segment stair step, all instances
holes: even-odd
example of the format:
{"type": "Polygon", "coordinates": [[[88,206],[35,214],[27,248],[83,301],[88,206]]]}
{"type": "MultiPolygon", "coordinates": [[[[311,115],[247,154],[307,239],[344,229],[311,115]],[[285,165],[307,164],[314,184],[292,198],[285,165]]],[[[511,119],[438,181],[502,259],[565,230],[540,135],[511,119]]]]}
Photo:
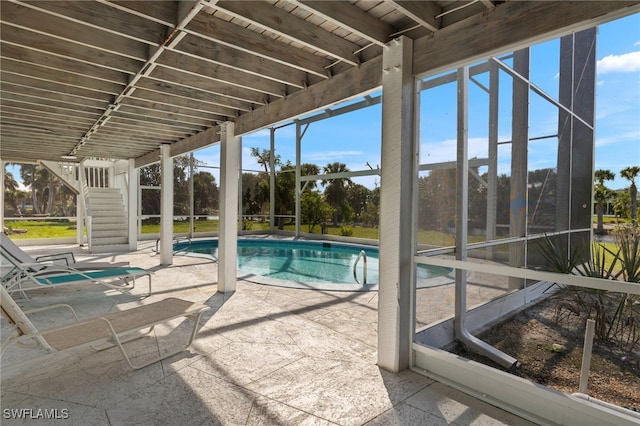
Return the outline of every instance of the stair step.
{"type": "Polygon", "coordinates": [[[92,236],[94,240],[101,238],[110,238],[127,237],[129,232],[125,229],[103,229],[101,228],[96,230],[96,229],[92,230],[92,236]]]}
{"type": "Polygon", "coordinates": [[[112,201],[121,202],[122,202],[122,196],[117,194],[115,194],[111,196],[95,196],[89,195],[89,200],[93,203],[103,203],[112,201]]]}
{"type": "Polygon", "coordinates": [[[87,188],[85,195],[86,203],[91,213],[92,221],[92,231],[91,252],[102,253],[113,251],[128,251],[128,233],[127,226],[128,222],[122,192],[117,188],[87,188]]]}
{"type": "Polygon", "coordinates": [[[94,229],[125,229],[128,227],[127,222],[124,218],[120,219],[112,217],[102,217],[98,218],[92,218],[92,225],[94,229]]]}
{"type": "Polygon", "coordinates": [[[90,210],[91,212],[91,216],[117,215],[119,214],[124,215],[124,207],[120,205],[120,208],[112,206],[92,206],[90,210]]]}
{"type": "Polygon", "coordinates": [[[126,236],[122,237],[106,237],[99,238],[93,237],[92,238],[92,247],[99,246],[119,244],[128,244],[128,239],[126,236]]]}
{"type": "Polygon", "coordinates": [[[115,213],[110,215],[100,214],[91,216],[91,222],[95,225],[108,224],[115,223],[122,224],[122,226],[125,226],[127,222],[127,216],[123,213],[115,213]]]}
{"type": "Polygon", "coordinates": [[[95,207],[90,210],[91,212],[91,216],[94,217],[115,216],[120,217],[126,217],[126,214],[124,212],[124,208],[116,209],[112,208],[106,209],[108,208],[95,208],[95,207]]]}
{"type": "Polygon", "coordinates": [[[91,208],[91,215],[94,216],[115,215],[124,217],[126,216],[123,207],[119,208],[115,207],[111,207],[107,208],[106,206],[102,207],[95,207],[91,208]]]}
{"type": "Polygon", "coordinates": [[[116,203],[123,204],[122,197],[93,197],[89,199],[90,204],[94,205],[103,204],[116,203]]]}
{"type": "Polygon", "coordinates": [[[128,244],[119,244],[97,245],[93,244],[91,252],[94,253],[102,253],[121,252],[125,252],[130,251],[128,244]]]}
{"type": "Polygon", "coordinates": [[[87,191],[91,193],[97,193],[101,192],[103,193],[114,192],[118,192],[119,194],[120,190],[118,188],[104,187],[89,187],[88,186],[87,191]]]}

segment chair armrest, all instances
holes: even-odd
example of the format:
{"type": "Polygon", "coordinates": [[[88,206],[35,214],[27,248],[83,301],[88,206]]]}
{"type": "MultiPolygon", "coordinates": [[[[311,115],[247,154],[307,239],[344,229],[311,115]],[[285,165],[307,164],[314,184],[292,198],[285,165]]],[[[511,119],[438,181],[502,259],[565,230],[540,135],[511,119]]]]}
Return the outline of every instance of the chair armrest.
{"type": "Polygon", "coordinates": [[[63,308],[69,310],[74,318],[76,322],[79,322],[79,319],[77,315],[71,306],[66,304],[54,304],[56,305],[52,305],[33,309],[27,311],[23,311],[25,315],[28,315],[34,313],[50,310],[59,308],[63,308]]]}
{"type": "Polygon", "coordinates": [[[75,263],[75,258],[73,252],[68,252],[64,253],[61,253],[48,255],[44,255],[36,257],[36,261],[50,261],[63,260],[67,266],[71,265],[71,264],[75,263]]]}

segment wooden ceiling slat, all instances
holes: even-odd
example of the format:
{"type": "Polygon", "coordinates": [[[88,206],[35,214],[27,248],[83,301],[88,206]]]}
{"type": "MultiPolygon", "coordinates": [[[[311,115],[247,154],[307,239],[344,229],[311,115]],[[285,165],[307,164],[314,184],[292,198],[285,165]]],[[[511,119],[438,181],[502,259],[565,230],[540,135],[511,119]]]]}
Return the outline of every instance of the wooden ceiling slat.
{"type": "Polygon", "coordinates": [[[27,6],[64,19],[71,20],[76,23],[97,28],[141,42],[158,46],[163,40],[167,31],[167,26],[126,12],[108,5],[94,2],[82,1],[31,1],[21,1],[20,3],[27,6]]]}
{"type": "Polygon", "coordinates": [[[189,33],[266,59],[275,61],[324,78],[328,75],[324,67],[330,64],[327,59],[295,48],[287,44],[274,40],[267,39],[255,32],[211,16],[198,16],[190,22],[186,29],[189,33]]]}
{"type": "Polygon", "coordinates": [[[101,51],[97,51],[91,47],[75,44],[68,41],[57,39],[55,41],[43,34],[36,33],[32,31],[8,25],[3,23],[0,27],[0,31],[3,43],[12,44],[21,47],[25,47],[44,52],[71,60],[79,61],[130,74],[134,74],[141,68],[143,63],[141,61],[101,51]]]}
{"type": "Polygon", "coordinates": [[[123,86],[116,83],[112,83],[90,77],[85,75],[81,76],[71,73],[50,69],[34,64],[20,62],[7,58],[2,58],[0,61],[0,66],[4,72],[12,73],[19,76],[23,76],[40,79],[41,80],[55,82],[69,85],[80,88],[87,89],[97,92],[95,96],[101,96],[100,93],[104,94],[115,95],[122,91],[123,86]]]}
{"type": "Polygon", "coordinates": [[[375,44],[383,46],[390,40],[390,36],[394,31],[392,26],[375,18],[361,9],[347,2],[342,2],[310,1],[302,0],[304,1],[294,1],[299,5],[320,15],[326,19],[344,27],[375,44]]]}
{"type": "Polygon", "coordinates": [[[96,91],[67,85],[62,83],[37,78],[28,76],[6,72],[6,70],[0,70],[0,79],[1,81],[45,91],[55,93],[72,96],[79,98],[90,100],[100,100],[104,102],[108,102],[111,95],[103,93],[96,93],[96,91]]]}
{"type": "Polygon", "coordinates": [[[30,30],[54,38],[73,42],[78,45],[100,50],[104,52],[111,53],[138,60],[146,60],[148,56],[148,45],[96,28],[89,29],[85,26],[73,23],[67,20],[59,18],[53,15],[36,10],[18,4],[4,1],[0,10],[0,15],[3,23],[10,22],[13,26],[30,30]]]}
{"type": "Polygon", "coordinates": [[[424,27],[433,32],[438,31],[441,27],[441,19],[436,17],[442,13],[442,8],[437,5],[436,2],[430,1],[424,1],[420,2],[414,1],[394,0],[395,5],[400,11],[408,16],[413,20],[424,27]]]}
{"type": "Polygon", "coordinates": [[[164,120],[172,121],[181,125],[189,125],[201,127],[206,127],[212,125],[214,121],[200,118],[196,118],[163,111],[159,109],[143,108],[137,107],[130,105],[123,105],[119,110],[119,112],[126,113],[132,116],[136,116],[143,120],[146,117],[152,117],[164,120]]]}
{"type": "Polygon", "coordinates": [[[22,48],[14,45],[2,44],[1,48],[2,57],[13,59],[17,61],[34,64],[40,66],[80,75],[87,75],[97,79],[125,85],[128,80],[129,75],[125,73],[74,60],[53,55],[27,48],[22,48]]]}
{"type": "Polygon", "coordinates": [[[211,104],[211,111],[217,111],[226,110],[234,115],[239,111],[252,111],[251,103],[240,101],[209,92],[200,91],[195,89],[161,80],[150,79],[148,78],[140,81],[136,87],[156,92],[160,94],[167,94],[191,100],[191,103],[198,102],[202,102],[206,104],[211,104]]]}
{"type": "Polygon", "coordinates": [[[221,9],[230,14],[241,18],[287,38],[294,40],[312,49],[341,60],[354,66],[358,66],[358,61],[354,53],[361,47],[324,30],[279,8],[260,1],[242,1],[242,2],[223,0],[215,3],[213,7],[221,9]]]}
{"type": "Polygon", "coordinates": [[[194,58],[190,58],[186,55],[175,52],[167,51],[158,59],[158,63],[175,71],[182,71],[190,74],[198,78],[205,78],[210,79],[242,89],[246,89],[263,93],[278,97],[282,97],[282,95],[285,90],[286,86],[282,84],[237,70],[232,69],[224,66],[211,64],[194,58]]]}
{"type": "Polygon", "coordinates": [[[35,87],[18,84],[14,84],[3,80],[0,83],[0,89],[5,93],[20,94],[46,100],[50,100],[79,106],[102,109],[108,106],[108,102],[98,99],[85,98],[48,91],[35,87]]]}
{"type": "Polygon", "coordinates": [[[227,117],[235,117],[237,114],[237,110],[220,106],[202,101],[194,102],[192,98],[187,98],[164,92],[139,88],[122,102],[125,106],[130,100],[135,101],[149,102],[167,107],[178,107],[180,111],[187,115],[193,115],[197,116],[201,114],[205,115],[227,117]]]}
{"type": "Polygon", "coordinates": [[[110,6],[147,19],[169,26],[175,25],[177,21],[177,13],[178,7],[177,2],[163,1],[143,1],[121,0],[97,0],[100,2],[110,6]]]}
{"type": "Polygon", "coordinates": [[[232,69],[238,70],[292,86],[302,88],[307,80],[306,72],[267,59],[259,56],[254,55],[192,35],[188,35],[182,39],[176,47],[175,50],[188,55],[196,57],[202,60],[226,66],[232,69]]]}

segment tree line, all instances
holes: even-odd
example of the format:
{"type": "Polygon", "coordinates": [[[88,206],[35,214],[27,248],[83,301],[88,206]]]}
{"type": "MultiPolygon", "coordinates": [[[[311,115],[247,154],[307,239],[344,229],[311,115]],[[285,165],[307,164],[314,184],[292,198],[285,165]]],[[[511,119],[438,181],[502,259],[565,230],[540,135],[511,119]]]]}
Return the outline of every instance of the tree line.
{"type": "MultiPolygon", "coordinates": [[[[358,224],[366,226],[377,226],[378,222],[380,190],[377,186],[373,189],[354,182],[349,178],[335,178],[316,181],[307,181],[302,184],[300,196],[301,212],[301,222],[306,225],[308,232],[316,232],[318,227],[323,234],[329,225],[337,226],[341,225],[358,224]]],[[[263,170],[256,173],[242,173],[242,210],[244,216],[265,216],[269,214],[271,160],[271,151],[267,149],[251,148],[251,153],[263,170]]],[[[282,230],[286,224],[294,223],[295,207],[295,166],[290,161],[282,162],[281,157],[274,153],[273,163],[275,178],[274,192],[275,226],[282,230]]],[[[350,171],[344,163],[334,162],[328,164],[321,169],[318,165],[310,163],[300,164],[301,176],[313,176],[321,174],[346,173],[350,171]]]]}
{"type": "MultiPolygon", "coordinates": [[[[379,223],[380,187],[370,189],[347,178],[326,179],[303,181],[301,191],[301,221],[308,232],[325,232],[327,227],[355,225],[374,227],[379,223]]],[[[261,167],[260,172],[242,172],[242,214],[251,219],[269,217],[271,163],[275,172],[274,202],[276,218],[274,225],[281,229],[294,222],[295,208],[295,166],[289,161],[283,162],[275,152],[272,164],[269,149],[251,148],[251,153],[261,167]]],[[[20,178],[29,191],[18,190],[18,183],[11,173],[5,170],[5,215],[10,216],[30,215],[75,216],[75,194],[43,166],[24,164],[20,166],[20,178]]],[[[420,229],[447,231],[455,227],[456,169],[433,170],[418,179],[418,224],[420,229]]],[[[193,168],[193,214],[199,216],[217,215],[219,208],[219,189],[213,174],[201,169],[205,164],[187,155],[174,157],[174,216],[187,216],[191,213],[189,171],[193,168]]],[[[488,175],[479,173],[478,168],[472,168],[469,183],[469,230],[485,228],[488,214],[494,210],[496,224],[508,225],[510,210],[510,177],[504,174],[496,177],[495,206],[488,206],[488,175]]],[[[554,168],[531,170],[528,175],[528,225],[543,231],[555,223],[557,187],[557,174],[554,168]]],[[[606,187],[605,182],[614,179],[615,174],[608,170],[595,170],[594,196],[598,225],[597,230],[601,232],[604,204],[613,200],[613,208],[616,213],[637,223],[637,190],[635,180],[640,174],[640,167],[632,166],[622,170],[621,175],[631,183],[627,191],[615,192],[606,187]]],[[[158,163],[140,169],[140,183],[142,187],[142,215],[160,215],[160,190],[143,187],[160,188],[161,171],[158,163]]],[[[305,163],[300,166],[302,177],[350,172],[345,163],[333,162],[323,167],[310,163],[305,163]]]]}

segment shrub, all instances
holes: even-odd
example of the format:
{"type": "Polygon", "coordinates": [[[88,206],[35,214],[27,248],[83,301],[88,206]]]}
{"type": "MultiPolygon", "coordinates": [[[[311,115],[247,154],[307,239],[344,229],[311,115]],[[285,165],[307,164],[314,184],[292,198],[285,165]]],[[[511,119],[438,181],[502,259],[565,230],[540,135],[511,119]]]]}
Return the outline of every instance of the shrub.
{"type": "Polygon", "coordinates": [[[340,229],[339,234],[340,232],[340,236],[344,236],[349,237],[353,236],[353,230],[351,227],[343,226],[340,229]]]}

